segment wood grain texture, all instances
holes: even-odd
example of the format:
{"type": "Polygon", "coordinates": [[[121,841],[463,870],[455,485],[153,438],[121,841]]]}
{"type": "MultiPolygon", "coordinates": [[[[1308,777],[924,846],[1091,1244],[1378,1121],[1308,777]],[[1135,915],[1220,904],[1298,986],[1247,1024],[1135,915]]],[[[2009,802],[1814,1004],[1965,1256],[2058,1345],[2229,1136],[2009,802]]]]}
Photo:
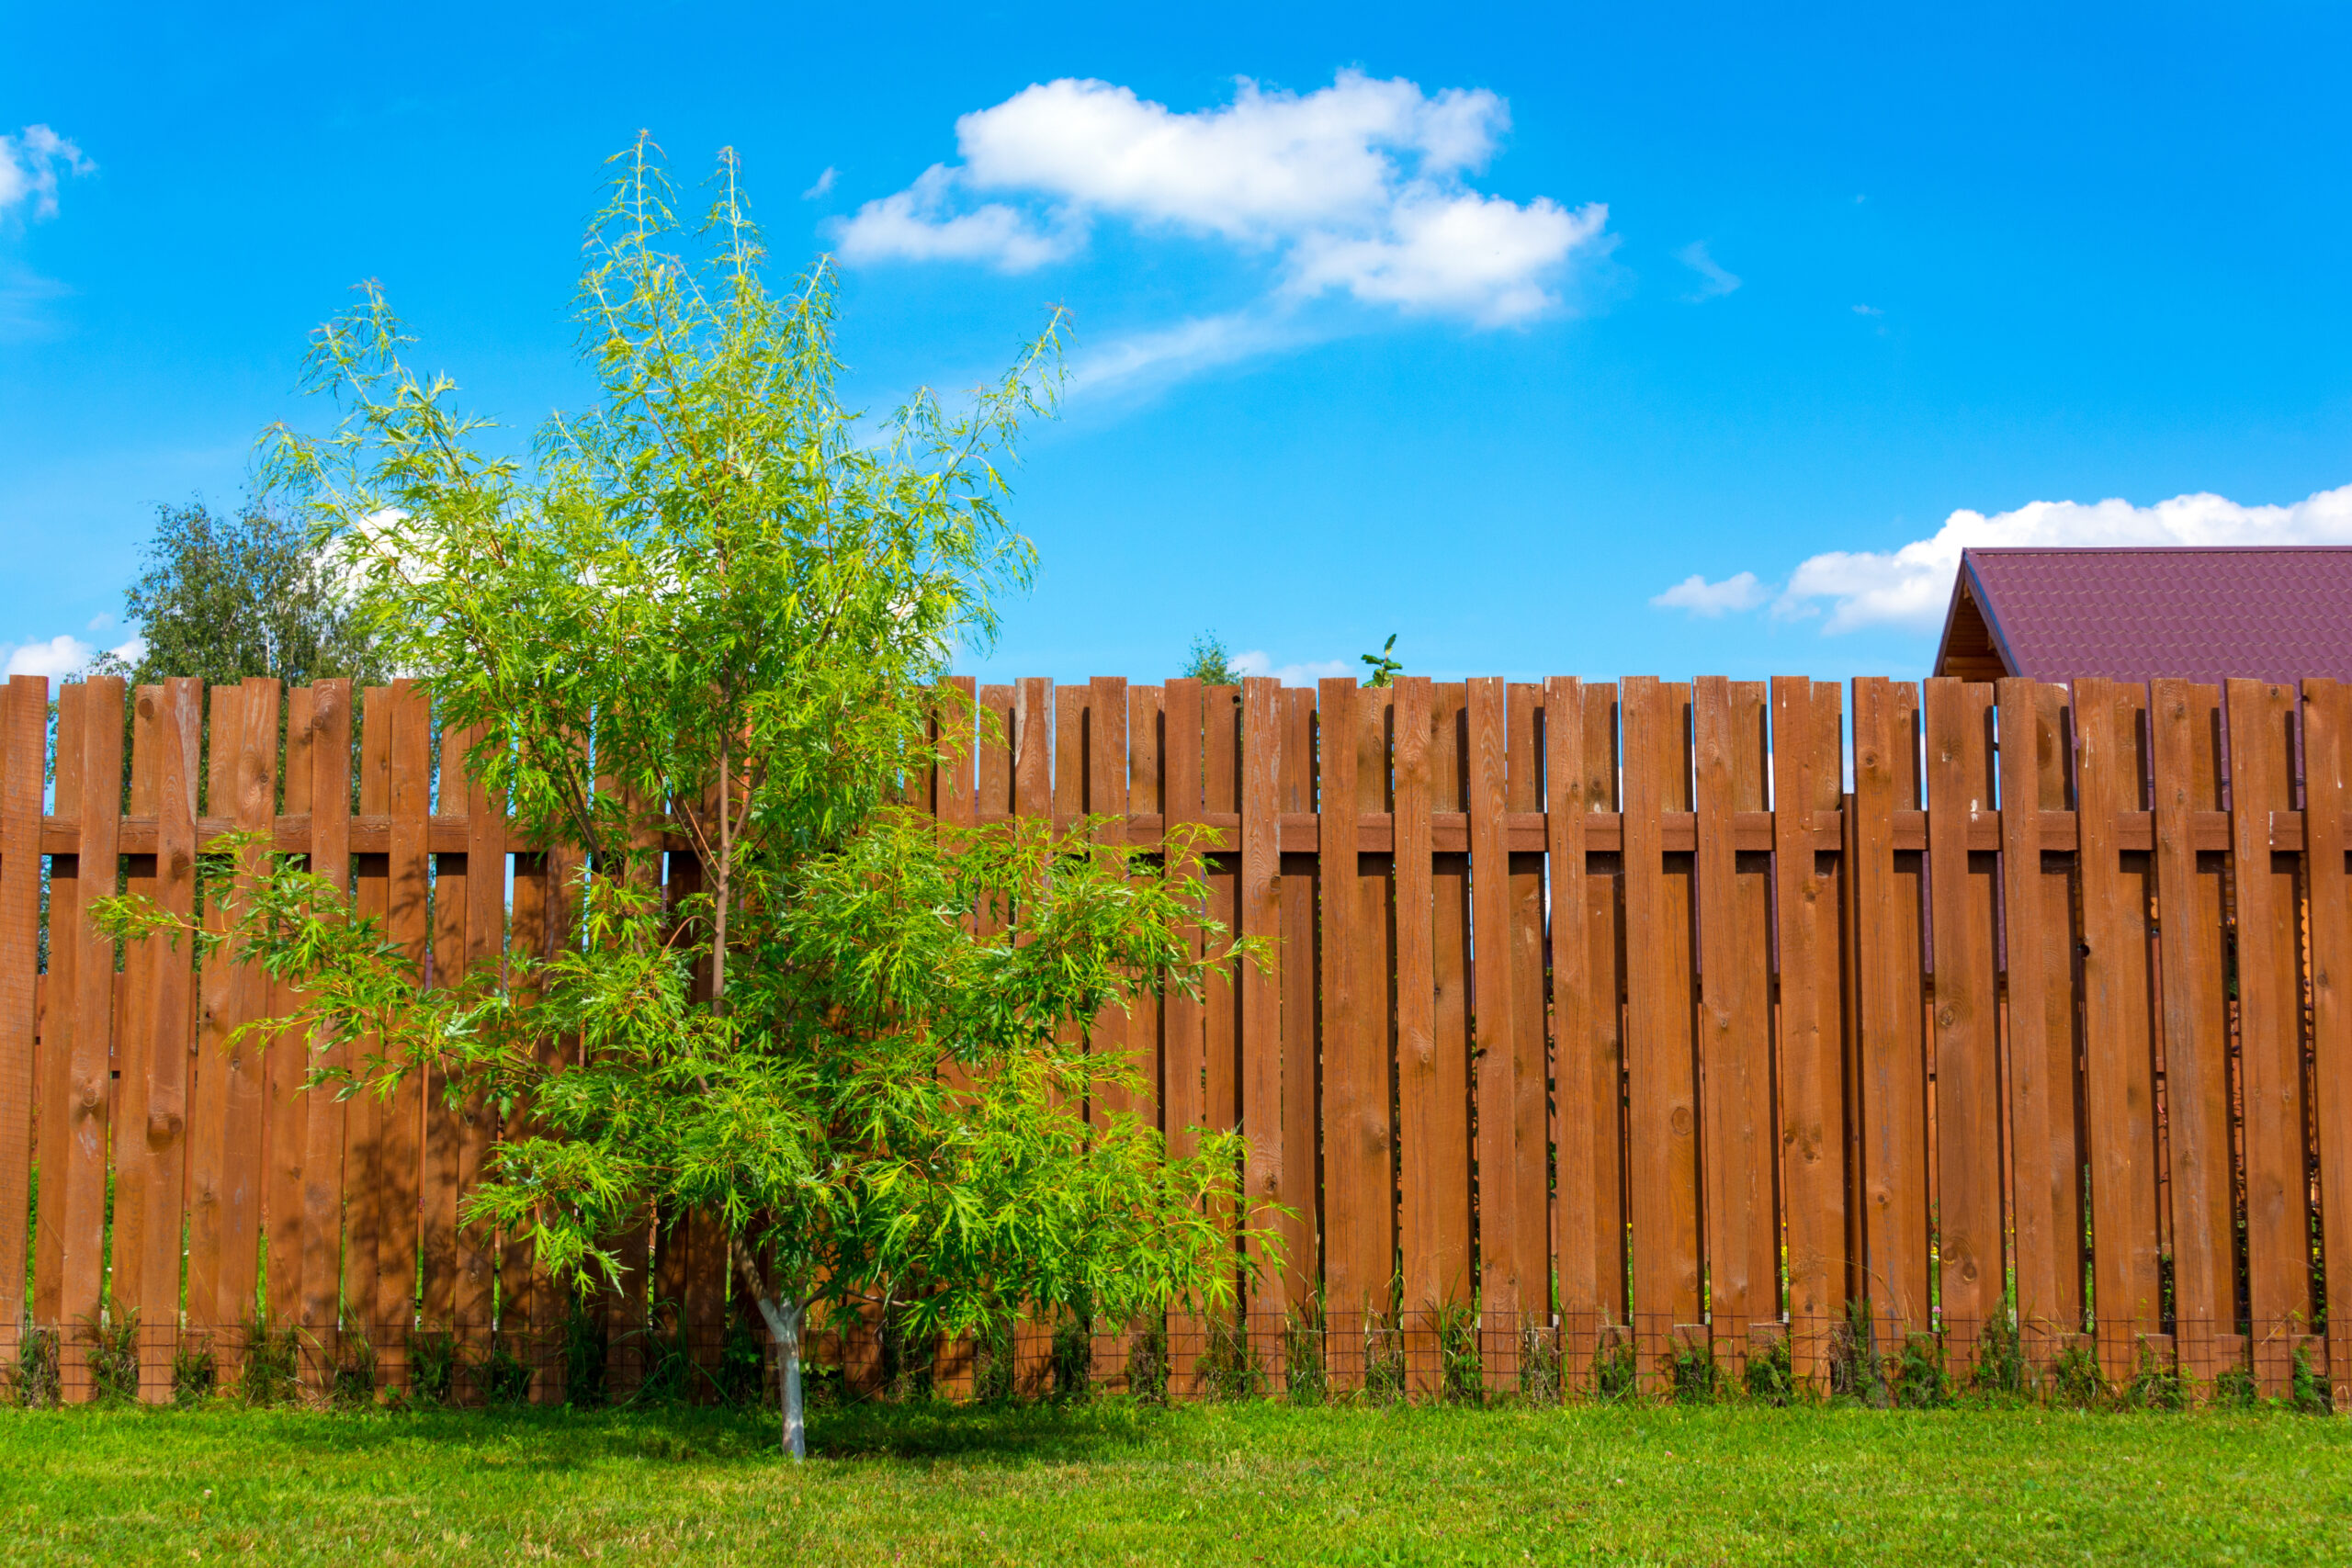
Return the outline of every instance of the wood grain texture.
{"type": "Polygon", "coordinates": [[[1825,1017],[1837,992],[1835,887],[1819,874],[1820,852],[1811,829],[1815,798],[1825,782],[1834,792],[1839,782],[1837,750],[1822,755],[1814,682],[1804,678],[1777,678],[1771,682],[1775,889],[1779,962],[1778,1050],[1781,1179],[1785,1197],[1788,1290],[1792,1353],[1802,1375],[1819,1380],[1826,1371],[1827,1328],[1843,1308],[1846,1290],[1844,1114],[1838,1033],[1825,1017]]]}
{"type": "Polygon", "coordinates": [[[1928,1181],[1924,1132],[1926,1087],[1917,998],[1917,884],[1899,869],[1891,839],[1891,814],[1909,792],[1910,710],[1900,689],[1884,680],[1857,680],[1852,705],[1855,717],[1852,869],[1859,1018],[1858,1078],[1864,1289],[1890,1335],[1928,1328],[1928,1181]]]}
{"type": "Polygon", "coordinates": [[[1436,1036],[1436,986],[1432,895],[1430,682],[1425,677],[1404,676],[1395,685],[1396,998],[1399,1276],[1408,1387],[1423,1395],[1440,1387],[1438,1314],[1448,1292],[1442,1242],[1451,1166],[1464,1152],[1444,1123],[1444,1101],[1459,1089],[1442,1081],[1436,1036]]]}
{"type": "MultiPolygon", "coordinates": [[[[1287,1212],[1278,1223],[1285,1248],[1285,1303],[1295,1312],[1321,1289],[1320,1207],[1320,1065],[1317,1014],[1318,959],[1317,934],[1320,863],[1312,855],[1285,853],[1280,861],[1280,962],[1284,1118],[1280,1199],[1287,1212]]],[[[1282,757],[1277,784],[1283,812],[1310,813],[1316,802],[1315,692],[1286,688],[1279,694],[1282,757]]]]}
{"type": "MultiPolygon", "coordinates": [[[[345,1165],[348,1107],[330,1084],[303,1092],[302,1228],[300,1322],[315,1344],[331,1346],[345,1281],[342,1247],[347,1175],[345,1165]]],[[[353,716],[351,682],[338,679],[318,681],[311,689],[309,756],[313,838],[310,871],[338,891],[351,887],[348,824],[351,807],[353,716]]],[[[347,1055],[340,1046],[322,1057],[325,1040],[301,1042],[303,1056],[326,1067],[346,1067],[347,1055]]],[[[305,1364],[312,1387],[323,1386],[325,1368],[314,1358],[305,1364]]]]}
{"type": "Polygon", "coordinates": [[[1516,1006],[1511,981],[1510,908],[1508,855],[1501,830],[1506,778],[1506,693],[1500,678],[1468,682],[1468,758],[1472,911],[1472,1005],[1478,1218],[1479,1301],[1491,1335],[1505,1323],[1515,1324],[1524,1283],[1519,1276],[1515,1122],[1518,1070],[1516,1006]]]}
{"type": "MultiPolygon", "coordinates": [[[[2347,967],[2352,962],[2352,882],[2345,874],[2347,840],[2344,795],[2347,775],[2347,737],[2352,737],[2352,690],[2338,681],[2315,679],[2303,682],[2306,833],[2312,1001],[2312,1118],[2319,1155],[2322,1286],[2329,1302],[2352,1301],[2352,998],[2346,998],[2347,967]]],[[[2352,1329],[2332,1326],[2327,1343],[2328,1374],[2338,1410],[2352,1403],[2352,1329]]]]}
{"type": "MultiPolygon", "coordinates": [[[[1239,1042],[1239,1126],[1248,1145],[1242,1179],[1247,1221],[1252,1230],[1269,1229],[1283,1190],[1284,1114],[1281,972],[1246,960],[1237,965],[1239,1042]]],[[[1239,935],[1264,943],[1274,965],[1281,962],[1279,814],[1282,754],[1278,681],[1251,676],[1243,682],[1240,708],[1240,848],[1238,869],[1239,935]]],[[[1253,1238],[1247,1257],[1256,1278],[1244,1297],[1252,1351],[1264,1366],[1281,1363],[1283,1294],[1277,1265],[1279,1250],[1253,1238]]]]}
{"type": "Polygon", "coordinates": [[[1577,679],[1555,677],[1544,682],[1540,733],[1546,829],[1547,953],[1554,1089],[1549,1132],[1555,1171],[1550,1209],[1565,1379],[1571,1389],[1585,1386],[1602,1313],[1598,1266],[1600,1238],[1610,1229],[1599,1211],[1597,1167],[1605,1155],[1597,1145],[1600,1109],[1614,1089],[1591,1049],[1592,1017],[1602,1002],[1593,995],[1584,820],[1589,807],[1587,773],[1583,764],[1584,691],[1577,679]]]}
{"type": "Polygon", "coordinates": [[[2014,1186],[2016,1303],[2021,1330],[2029,1335],[2036,1366],[2050,1360],[2048,1326],[2056,1319],[2064,1225],[2045,1165],[2060,1105],[2072,1103],[2051,1080],[2053,1063],[2047,998],[2052,990],[2070,990],[2068,971],[2050,972],[2042,927],[2046,915],[2041,887],[2042,852],[2038,814],[2026,808],[2038,803],[2040,770],[2060,743],[2054,726],[2044,726],[2038,682],[2007,677],[1996,683],[1998,798],[2002,808],[2001,876],[2007,990],[2006,1065],[2014,1186]]]}
{"type": "MultiPolygon", "coordinates": [[[[1549,1124],[1552,1066],[1547,1038],[1544,857],[1539,851],[1507,850],[1509,927],[1508,975],[1512,997],[1513,1034],[1512,1179],[1515,1186],[1514,1271],[1520,1283],[1519,1314],[1486,1349],[1490,1386],[1520,1387],[1527,1334],[1549,1335],[1556,1324],[1553,1282],[1550,1197],[1553,1180],[1549,1124]]],[[[1512,682],[1506,686],[1506,814],[1532,815],[1542,811],[1544,796],[1539,762],[1538,718],[1541,686],[1512,682]]]]}

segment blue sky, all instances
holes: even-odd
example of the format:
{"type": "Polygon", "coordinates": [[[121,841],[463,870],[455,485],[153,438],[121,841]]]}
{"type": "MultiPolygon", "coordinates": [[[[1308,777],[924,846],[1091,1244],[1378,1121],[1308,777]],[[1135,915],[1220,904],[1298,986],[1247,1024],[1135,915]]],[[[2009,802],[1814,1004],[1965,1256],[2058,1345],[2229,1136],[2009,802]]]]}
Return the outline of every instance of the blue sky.
{"type": "Polygon", "coordinates": [[[1044,558],[983,672],[1161,677],[1203,628],[1296,678],[1343,666],[1395,631],[1408,669],[1435,674],[1921,673],[1930,654],[1960,541],[2352,541],[2352,128],[2335,100],[2352,17],[2342,6],[1917,7],[1337,6],[737,8],[25,6],[0,70],[0,645],[13,669],[56,671],[128,633],[110,622],[160,501],[236,504],[259,428],[316,414],[294,395],[306,332],[375,276],[474,409],[524,429],[582,395],[566,310],[604,154],[649,127],[689,179],[734,145],[782,267],[840,253],[853,392],[871,407],[982,380],[1060,303],[1078,324],[1066,416],[1028,441],[1012,513],[1044,558]]]}

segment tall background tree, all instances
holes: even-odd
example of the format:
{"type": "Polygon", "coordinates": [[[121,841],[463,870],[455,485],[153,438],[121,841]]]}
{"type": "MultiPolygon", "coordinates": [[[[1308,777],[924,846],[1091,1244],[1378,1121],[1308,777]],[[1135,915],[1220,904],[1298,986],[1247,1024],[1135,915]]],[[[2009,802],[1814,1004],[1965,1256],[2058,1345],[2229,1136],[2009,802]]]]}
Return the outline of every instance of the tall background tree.
{"type": "Polygon", "coordinates": [[[100,667],[143,684],[175,676],[196,676],[212,684],[264,675],[299,685],[322,678],[381,679],[385,665],[353,601],[356,583],[337,570],[310,519],[251,501],[234,513],[217,513],[200,502],[160,506],[141,571],[124,593],[126,615],[145,646],[135,662],[107,656],[100,667]]]}

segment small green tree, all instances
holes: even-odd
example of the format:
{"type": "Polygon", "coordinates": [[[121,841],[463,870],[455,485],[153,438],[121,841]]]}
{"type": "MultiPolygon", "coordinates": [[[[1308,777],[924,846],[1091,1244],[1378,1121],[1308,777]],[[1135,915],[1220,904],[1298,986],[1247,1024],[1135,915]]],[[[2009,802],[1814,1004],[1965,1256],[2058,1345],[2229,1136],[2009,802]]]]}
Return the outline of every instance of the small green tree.
{"type": "Polygon", "coordinates": [[[125,592],[125,610],[145,646],[135,663],[107,655],[101,665],[138,684],[189,674],[217,684],[261,675],[300,685],[321,678],[379,679],[385,671],[373,642],[307,520],[250,502],[234,515],[217,515],[200,502],[158,507],[156,527],[146,547],[144,568],[125,592]]]}
{"type": "MultiPolygon", "coordinates": [[[[603,383],[595,409],[548,426],[529,466],[477,450],[479,423],[450,412],[451,383],[406,369],[397,326],[379,293],[318,335],[313,370],[347,412],[324,439],[278,432],[273,470],[362,565],[364,611],[401,667],[424,671],[445,723],[483,727],[466,765],[509,797],[524,831],[587,851],[577,940],[435,990],[332,889],[285,862],[245,881],[232,941],[306,998],[291,1024],[363,1057],[349,1077],[376,1093],[429,1066],[460,1096],[526,1104],[535,1126],[497,1145],[467,1220],[530,1237],[551,1269],[580,1283],[617,1281],[614,1239],[654,1208],[710,1213],[778,1351],[785,1445],[804,1452],[798,1354],[810,1312],[886,1314],[908,1335],[967,1332],[1020,1312],[1120,1319],[1189,1299],[1213,1308],[1236,1293],[1237,1141],[1204,1134],[1196,1156],[1169,1159],[1158,1130],[1109,1105],[1143,1087],[1124,1055],[1086,1052],[1086,1027],[1142,987],[1194,990],[1238,949],[1202,916],[1205,889],[1148,857],[1031,822],[955,832],[892,803],[934,760],[932,724],[969,725],[941,682],[955,648],[989,636],[995,594],[1026,578],[1029,547],[1002,522],[997,453],[1051,399],[1058,321],[959,416],[920,395],[873,445],[835,398],[831,279],[820,265],[782,296],[768,291],[732,157],[724,153],[702,251],[684,255],[654,148],[639,139],[593,231],[581,299],[583,345],[603,383]],[[641,845],[674,832],[700,863],[704,892],[665,908],[641,845]]],[[[1165,865],[1196,864],[1194,840],[1176,835],[1165,865]]],[[[120,904],[121,930],[157,918],[120,904]]]]}
{"type": "Polygon", "coordinates": [[[1187,665],[1182,674],[1207,685],[1239,685],[1242,678],[1241,672],[1231,664],[1227,646],[1214,631],[1204,631],[1193,638],[1187,665]]]}

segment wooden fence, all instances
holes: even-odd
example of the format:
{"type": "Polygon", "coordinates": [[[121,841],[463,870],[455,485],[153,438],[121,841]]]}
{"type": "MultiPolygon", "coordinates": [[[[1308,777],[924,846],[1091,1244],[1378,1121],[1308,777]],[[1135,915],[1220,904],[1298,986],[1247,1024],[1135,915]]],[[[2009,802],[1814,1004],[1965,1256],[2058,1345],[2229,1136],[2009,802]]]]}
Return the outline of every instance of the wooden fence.
{"type": "MultiPolygon", "coordinates": [[[[1193,999],[1145,998],[1096,1025],[1093,1046],[1136,1053],[1173,1145],[1202,1125],[1244,1132],[1250,1199],[1281,1203],[1284,1261],[1227,1325],[1094,1325],[1093,1371],[1116,1382],[1149,1337],[1180,1394],[1251,1356],[1273,1382],[1318,1362],[1330,1386],[1436,1387],[1467,1323],[1488,1385],[1590,1378],[1611,1352],[1655,1387],[1678,1351],[1729,1367],[1781,1342],[1816,1377],[1857,1328],[1882,1349],[1925,1334],[1963,1371],[1984,1333],[2016,1322],[2032,1360],[2086,1345],[2112,1379],[2153,1363],[2204,1382],[2238,1367],[2275,1392],[2301,1353],[2350,1404],[2352,1332],[2328,1332],[2328,1305],[2352,1291],[2352,1017],[2339,978],[2352,956],[2346,813],[2352,689],[2335,684],[1898,682],[1812,682],[1403,680],[1392,687],[1020,682],[972,692],[994,721],[915,793],[944,819],[1104,816],[1136,845],[1182,821],[1217,830],[1204,871],[1216,919],[1268,942],[1275,959],[1193,999]]],[[[500,803],[465,779],[420,687],[147,686],[98,678],[62,688],[15,679],[0,723],[0,1365],[25,1327],[62,1328],[68,1393],[87,1387],[85,1320],[138,1311],[144,1393],[166,1396],[175,1347],[209,1342],[229,1377],[255,1303],[300,1331],[315,1378],[365,1330],[391,1384],[430,1330],[520,1359],[542,1398],[583,1374],[578,1309],[536,1274],[526,1250],[458,1226],[457,1202],[496,1129],[413,1082],[390,1105],[302,1093],[300,1041],[226,1054],[229,1032],[281,1004],[258,973],[153,939],[120,955],[81,919],[85,899],[119,885],[195,911],[198,851],[221,832],[257,828],[338,880],[435,973],[565,939],[566,855],[518,849],[500,803]]],[[[715,1379],[734,1321],[717,1237],[694,1215],[655,1217],[628,1241],[629,1288],[590,1306],[615,1387],[650,1375],[665,1354],[715,1379]]],[[[837,1347],[852,1384],[884,1375],[881,1341],[859,1331],[837,1347]]],[[[1051,1325],[1019,1337],[1019,1376],[1049,1376],[1051,1325]]],[[[937,1361],[946,1387],[969,1387],[968,1346],[937,1361]]],[[[693,857],[670,852],[670,886],[694,886],[693,857]]]]}

